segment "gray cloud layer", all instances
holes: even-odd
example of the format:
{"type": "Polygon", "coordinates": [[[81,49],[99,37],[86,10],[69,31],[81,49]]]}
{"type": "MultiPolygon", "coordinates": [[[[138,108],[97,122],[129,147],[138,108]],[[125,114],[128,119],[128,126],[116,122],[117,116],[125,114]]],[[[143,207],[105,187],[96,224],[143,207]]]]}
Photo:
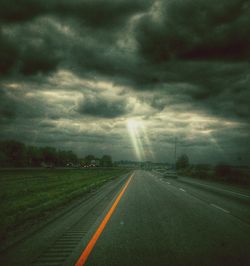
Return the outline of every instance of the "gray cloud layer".
{"type": "MultiPolygon", "coordinates": [[[[165,127],[168,134],[178,134],[187,147],[189,143],[206,143],[211,146],[202,136],[192,140],[182,133],[181,123],[186,122],[184,117],[188,113],[191,118],[196,116],[203,117],[202,131],[212,132],[212,138],[230,152],[250,154],[239,145],[240,140],[249,141],[245,134],[249,130],[250,66],[250,0],[209,1],[201,0],[149,1],[112,0],[36,1],[0,1],[0,86],[2,137],[14,135],[14,128],[28,134],[30,122],[34,127],[29,133],[34,135],[34,130],[42,132],[40,138],[49,142],[52,138],[50,132],[63,126],[63,130],[84,135],[89,130],[88,134],[100,139],[101,144],[104,134],[124,135],[121,124],[125,119],[139,118],[156,127],[150,137],[161,139],[161,129],[165,127]],[[212,124],[205,130],[206,117],[232,125],[227,130],[232,133],[224,135],[217,123],[212,124]],[[73,129],[71,124],[86,124],[86,128],[73,129]],[[166,127],[165,117],[173,117],[171,124],[166,127]],[[91,124],[93,119],[104,127],[91,124]],[[224,142],[230,143],[230,149],[224,142]]],[[[129,150],[123,154],[116,153],[121,157],[130,155],[128,140],[124,140],[122,145],[129,150]]],[[[103,149],[114,151],[116,142],[114,137],[113,144],[102,145],[103,149]]],[[[78,139],[75,135],[69,143],[73,146],[78,139]]],[[[187,127],[188,135],[192,129],[189,121],[187,127]]],[[[171,144],[172,137],[165,142],[171,144]]],[[[157,140],[153,145],[157,151],[157,140]]],[[[159,153],[158,158],[162,158],[163,153],[159,153]]]]}
{"type": "Polygon", "coordinates": [[[121,116],[127,114],[128,110],[126,101],[124,100],[115,100],[105,99],[99,96],[86,96],[79,102],[77,110],[80,114],[85,115],[89,115],[94,117],[113,118],[121,116]]]}

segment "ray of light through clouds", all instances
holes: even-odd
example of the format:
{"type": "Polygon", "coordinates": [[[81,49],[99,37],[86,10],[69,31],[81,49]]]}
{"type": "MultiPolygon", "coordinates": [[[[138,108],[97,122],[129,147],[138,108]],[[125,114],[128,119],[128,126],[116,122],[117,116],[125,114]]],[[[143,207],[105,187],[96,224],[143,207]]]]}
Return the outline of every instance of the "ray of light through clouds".
{"type": "Polygon", "coordinates": [[[149,160],[153,161],[155,159],[150,140],[147,133],[147,130],[141,120],[132,119],[128,119],[127,122],[127,126],[131,140],[132,141],[136,157],[138,161],[142,161],[149,160]]]}
{"type": "Polygon", "coordinates": [[[156,0],[74,0],[70,1],[46,0],[7,1],[2,0],[0,4],[0,134],[1,140],[13,139],[36,145],[46,145],[74,150],[81,157],[91,153],[96,155],[111,154],[115,160],[145,160],[167,162],[173,162],[174,146],[174,139],[177,138],[178,154],[187,153],[193,163],[215,163],[223,161],[238,164],[249,164],[250,160],[249,148],[250,94],[250,0],[209,1],[201,0],[174,1],[156,0]]]}

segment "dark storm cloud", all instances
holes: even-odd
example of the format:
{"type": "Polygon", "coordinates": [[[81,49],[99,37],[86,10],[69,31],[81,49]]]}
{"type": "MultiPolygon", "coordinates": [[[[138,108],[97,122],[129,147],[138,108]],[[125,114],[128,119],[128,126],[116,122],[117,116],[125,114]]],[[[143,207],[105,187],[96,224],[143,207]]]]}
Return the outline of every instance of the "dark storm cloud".
{"type": "Polygon", "coordinates": [[[96,71],[111,72],[111,67],[116,56],[110,56],[110,42],[116,41],[112,35],[123,28],[131,15],[144,10],[149,7],[151,1],[126,1],[122,0],[116,1],[89,0],[83,1],[76,0],[74,1],[16,1],[10,4],[9,1],[1,1],[0,12],[0,38],[1,42],[0,46],[1,52],[0,74],[5,74],[13,69],[22,74],[27,75],[31,75],[39,73],[48,73],[56,69],[59,63],[74,68],[79,67],[87,70],[96,71]],[[49,22],[53,20],[61,26],[69,26],[68,31],[76,31],[71,35],[64,34],[49,22]]]}
{"type": "Polygon", "coordinates": [[[62,115],[62,110],[58,109],[58,105],[48,104],[45,99],[38,95],[30,97],[26,94],[33,90],[26,89],[25,91],[21,90],[11,90],[7,88],[0,88],[0,124],[14,124],[12,125],[18,124],[21,120],[21,123],[25,122],[26,123],[31,123],[31,120],[36,120],[49,119],[54,120],[66,115],[64,112],[62,115]]]}
{"type": "Polygon", "coordinates": [[[5,34],[0,27],[0,39],[4,39],[4,43],[0,44],[1,54],[3,59],[0,64],[0,75],[12,72],[15,74],[19,73],[25,75],[33,75],[39,73],[48,73],[56,68],[61,59],[62,51],[55,48],[61,45],[58,41],[62,40],[62,36],[47,24],[45,29],[41,25],[27,24],[23,26],[16,26],[14,29],[12,28],[5,27],[5,34]]]}
{"type": "Polygon", "coordinates": [[[117,99],[106,99],[100,96],[96,95],[87,95],[80,101],[78,105],[77,112],[78,112],[83,115],[87,115],[95,117],[109,118],[113,118],[128,114],[128,105],[126,101],[125,100],[117,99]]]}
{"type": "Polygon", "coordinates": [[[144,100],[153,107],[160,111],[171,106],[177,111],[179,107],[183,110],[197,111],[224,118],[236,120],[250,120],[249,104],[250,92],[248,88],[250,87],[250,68],[249,63],[244,62],[240,63],[210,62],[185,62],[177,61],[170,63],[166,63],[158,67],[159,71],[157,74],[161,82],[144,86],[150,90],[154,89],[154,93],[144,100]],[[178,74],[173,78],[169,75],[164,76],[163,67],[168,70],[178,74]]]}
{"type": "Polygon", "coordinates": [[[147,14],[141,19],[137,29],[136,28],[137,39],[140,50],[145,57],[155,63],[163,62],[168,60],[177,58],[184,59],[229,60],[240,59],[247,60],[250,56],[249,48],[250,44],[250,6],[248,0],[237,0],[217,1],[193,0],[181,1],[161,1],[158,9],[155,10],[155,14],[147,14]]]}
{"type": "MultiPolygon", "coordinates": [[[[218,116],[234,119],[250,120],[249,101],[250,93],[248,89],[250,85],[249,81],[250,37],[250,2],[233,0],[220,2],[216,1],[191,0],[187,1],[160,1],[151,12],[146,14],[140,19],[135,31],[138,47],[141,54],[148,62],[148,69],[144,88],[161,88],[165,95],[173,97],[173,103],[192,103],[192,108],[218,116]],[[181,88],[177,83],[187,84],[186,88],[181,88]],[[169,83],[167,87],[162,86],[163,83],[169,83]],[[190,91],[190,84],[195,86],[190,91]]],[[[153,98],[151,105],[160,110],[167,106],[166,98],[159,95],[153,98]]]]}
{"type": "Polygon", "coordinates": [[[2,34],[1,29],[1,25],[0,28],[0,59],[1,57],[0,64],[0,77],[2,73],[3,74],[4,74],[8,73],[9,69],[15,64],[17,56],[18,56],[18,52],[14,44],[7,40],[2,34]]]}
{"type": "Polygon", "coordinates": [[[81,72],[95,71],[100,74],[109,75],[116,73],[118,78],[141,84],[157,84],[167,80],[176,80],[183,79],[182,74],[160,66],[163,63],[173,59],[185,59],[226,60],[241,59],[245,60],[249,59],[250,31],[250,14],[248,1],[240,1],[232,0],[220,2],[214,0],[208,2],[204,0],[172,1],[158,1],[158,6],[150,9],[152,3],[157,1],[82,1],[76,0],[74,1],[16,1],[10,5],[8,1],[1,1],[1,9],[2,27],[0,35],[1,41],[1,55],[3,59],[0,66],[1,72],[5,74],[15,67],[19,73],[27,75],[41,73],[48,73],[56,69],[59,64],[81,72]],[[119,51],[116,46],[118,39],[117,33],[124,31],[124,26],[128,23],[131,16],[137,14],[146,13],[134,23],[134,31],[140,54],[133,53],[131,57],[127,51],[119,51]],[[68,25],[70,30],[75,31],[72,37],[64,34],[47,22],[46,18],[53,19],[62,26],[68,25]],[[151,61],[146,63],[144,59],[151,61]]]}
{"type": "Polygon", "coordinates": [[[0,17],[3,22],[18,23],[31,20],[36,17],[44,15],[53,15],[61,17],[72,17],[79,20],[83,23],[91,26],[100,28],[107,27],[117,27],[126,20],[128,16],[136,12],[140,12],[149,6],[152,1],[139,0],[135,1],[127,0],[71,0],[72,1],[64,0],[25,0],[17,0],[10,2],[6,0],[2,0],[0,7],[0,17]]]}
{"type": "MultiPolygon", "coordinates": [[[[20,129],[20,137],[29,140],[29,135],[39,135],[36,139],[44,143],[57,140],[54,136],[58,135],[61,142],[71,139],[80,142],[87,138],[89,142],[97,143],[104,135],[103,131],[91,133],[74,130],[68,121],[81,124],[84,118],[88,121],[95,120],[108,122],[144,114],[145,121],[153,120],[157,114],[167,115],[171,113],[179,114],[186,113],[199,115],[203,117],[212,117],[221,121],[233,121],[237,123],[247,123],[250,119],[249,104],[250,88],[250,0],[225,0],[221,1],[189,0],[149,1],[137,0],[102,0],[42,1],[20,0],[8,1],[2,0],[0,4],[0,79],[3,85],[0,91],[0,122],[4,126],[1,136],[17,136],[16,129],[20,129]],[[88,81],[94,83],[102,82],[108,84],[104,89],[92,85],[88,87],[88,81]],[[64,133],[57,132],[57,122],[62,126],[65,122],[64,133]],[[128,97],[131,97],[137,107],[130,108],[128,97]],[[71,72],[71,77],[64,81],[66,74],[71,72]],[[54,93],[42,95],[42,91],[54,93]],[[23,82],[26,87],[17,87],[23,82]],[[4,83],[14,87],[5,87],[4,83]],[[26,95],[35,92],[32,97],[26,95]],[[122,88],[115,90],[115,86],[122,88]],[[85,95],[82,99],[81,92],[85,95]],[[81,133],[83,138],[78,137],[81,133]]],[[[246,131],[228,129],[228,134],[213,133],[212,137],[225,146],[229,143],[233,149],[239,146],[240,140],[246,131]]],[[[204,136],[190,141],[185,134],[180,136],[183,146],[207,147],[213,143],[205,140],[204,136]]],[[[189,121],[181,118],[177,121],[166,123],[162,121],[162,127],[190,130],[189,121]]],[[[158,123],[155,132],[155,141],[171,143],[171,138],[162,139],[157,133],[162,128],[158,123]]],[[[207,130],[216,131],[220,126],[209,123],[207,130]]]]}
{"type": "Polygon", "coordinates": [[[16,118],[15,101],[11,99],[3,89],[0,89],[0,100],[1,104],[0,109],[0,124],[10,123],[11,122],[16,118]]]}
{"type": "Polygon", "coordinates": [[[44,117],[44,105],[37,106],[35,102],[31,103],[32,102],[26,102],[21,99],[14,99],[7,97],[0,97],[1,104],[0,111],[0,124],[6,124],[17,123],[17,121],[22,120],[30,120],[36,118],[36,119],[40,119],[44,117]]]}

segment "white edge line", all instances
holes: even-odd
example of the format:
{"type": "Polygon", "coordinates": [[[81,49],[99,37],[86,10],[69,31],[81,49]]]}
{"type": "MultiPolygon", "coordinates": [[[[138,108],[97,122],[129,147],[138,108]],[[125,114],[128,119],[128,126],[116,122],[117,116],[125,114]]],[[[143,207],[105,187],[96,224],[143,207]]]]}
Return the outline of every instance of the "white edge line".
{"type": "Polygon", "coordinates": [[[234,191],[221,188],[218,188],[210,185],[199,183],[195,183],[201,185],[201,186],[205,186],[213,189],[223,191],[234,194],[245,197],[250,198],[250,195],[246,195],[241,193],[235,192],[234,191]]]}
{"type": "Polygon", "coordinates": [[[226,213],[230,213],[231,212],[215,204],[211,203],[210,205],[213,206],[213,207],[218,209],[226,213]]]}

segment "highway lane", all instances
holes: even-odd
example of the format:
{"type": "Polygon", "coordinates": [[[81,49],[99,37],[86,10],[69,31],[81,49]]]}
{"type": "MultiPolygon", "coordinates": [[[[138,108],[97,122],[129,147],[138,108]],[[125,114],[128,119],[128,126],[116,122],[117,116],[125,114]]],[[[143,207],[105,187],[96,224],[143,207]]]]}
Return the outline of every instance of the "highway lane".
{"type": "Polygon", "coordinates": [[[249,189],[244,189],[227,185],[224,185],[213,182],[209,182],[197,180],[193,180],[192,178],[187,178],[179,177],[178,179],[174,180],[160,179],[169,183],[173,186],[177,188],[182,189],[186,192],[211,205],[225,211],[238,218],[245,222],[250,224],[250,213],[249,209],[250,203],[250,193],[249,189]]]}
{"type": "Polygon", "coordinates": [[[178,177],[177,179],[161,178],[158,179],[176,188],[186,192],[214,207],[220,208],[220,209],[225,211],[238,218],[245,222],[250,223],[250,213],[249,209],[250,203],[250,190],[245,188],[239,187],[241,188],[230,185],[222,184],[214,182],[199,180],[191,178],[183,177],[178,177]]]}
{"type": "MultiPolygon", "coordinates": [[[[187,187],[179,187],[143,171],[137,171],[123,196],[88,258],[86,265],[204,265],[250,265],[250,227],[246,219],[240,219],[222,207],[220,202],[213,203],[216,197],[213,193],[209,194],[200,189],[199,198],[187,191],[187,187]]],[[[247,218],[250,212],[249,207],[240,201],[236,201],[235,206],[243,206],[248,210],[247,218]]],[[[74,254],[76,260],[80,255],[80,250],[74,254]]]]}
{"type": "MultiPolygon", "coordinates": [[[[250,209],[249,198],[235,194],[236,193],[247,195],[247,191],[240,191],[231,187],[231,194],[219,190],[228,190],[227,186],[212,183],[212,188],[204,188],[198,185],[188,184],[199,181],[188,179],[165,179],[145,171],[135,171],[135,173],[96,243],[87,260],[86,265],[237,265],[250,265],[250,254],[249,250],[250,242],[250,209]]],[[[39,230],[16,245],[8,249],[0,258],[0,265],[20,265],[51,266],[62,265],[67,266],[75,264],[121,192],[130,175],[126,175],[110,182],[83,201],[66,211],[39,230]]]]}

